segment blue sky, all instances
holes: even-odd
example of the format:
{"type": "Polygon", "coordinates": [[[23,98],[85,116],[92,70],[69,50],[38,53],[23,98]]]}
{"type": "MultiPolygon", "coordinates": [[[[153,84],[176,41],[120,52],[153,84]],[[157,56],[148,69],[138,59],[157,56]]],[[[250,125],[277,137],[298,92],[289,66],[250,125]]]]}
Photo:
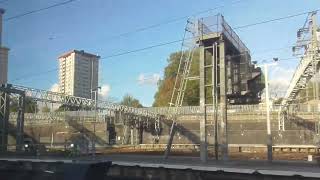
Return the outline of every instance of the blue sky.
{"type": "MultiPolygon", "coordinates": [[[[207,16],[222,13],[229,24],[233,27],[249,24],[265,20],[312,10],[320,8],[320,0],[271,0],[267,1],[257,0],[243,0],[232,5],[233,0],[192,0],[163,0],[159,1],[143,0],[78,0],[69,4],[19,18],[4,22],[3,44],[11,49],[9,53],[9,82],[16,84],[45,89],[50,89],[58,80],[58,71],[53,71],[32,77],[30,74],[52,70],[58,66],[57,56],[71,49],[84,50],[104,57],[125,51],[137,49],[164,42],[182,39],[186,19],[122,37],[118,38],[112,38],[113,36],[140,28],[191,14],[219,6],[224,5],[226,6],[200,16],[207,16]],[[23,79],[15,80],[22,77],[23,79]]],[[[163,70],[166,65],[169,54],[179,50],[180,42],[139,52],[100,60],[100,84],[110,88],[109,96],[120,99],[124,94],[128,93],[139,99],[144,105],[148,106],[152,104],[154,94],[157,88],[153,80],[163,75],[163,70]]],[[[293,45],[296,39],[296,32],[304,23],[306,16],[300,16],[294,18],[237,30],[238,35],[251,51],[253,59],[259,61],[275,57],[284,58],[292,57],[290,45],[293,45]]],[[[6,9],[5,18],[36,9],[42,8],[65,0],[10,0],[0,5],[6,9]]],[[[279,62],[279,65],[271,70],[271,81],[287,84],[298,61],[292,59],[279,62]]]]}

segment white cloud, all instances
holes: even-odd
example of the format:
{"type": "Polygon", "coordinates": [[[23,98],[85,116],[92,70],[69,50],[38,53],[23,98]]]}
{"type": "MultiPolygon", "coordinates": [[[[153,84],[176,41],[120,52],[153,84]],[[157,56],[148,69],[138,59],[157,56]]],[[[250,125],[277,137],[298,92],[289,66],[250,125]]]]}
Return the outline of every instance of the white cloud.
{"type": "Polygon", "coordinates": [[[111,86],[109,84],[105,84],[101,86],[101,90],[99,92],[100,99],[104,100],[107,99],[111,90],[111,86]]]}
{"type": "Polygon", "coordinates": [[[56,83],[52,85],[50,89],[50,91],[55,92],[59,92],[59,85],[56,83]]]}
{"type": "Polygon", "coordinates": [[[154,73],[150,75],[151,74],[140,73],[138,77],[138,84],[141,85],[156,85],[160,79],[160,74],[158,73],[154,73]]]}
{"type": "Polygon", "coordinates": [[[271,68],[270,66],[269,73],[269,89],[271,96],[275,98],[275,97],[280,98],[278,97],[284,96],[292,78],[293,74],[295,70],[294,68],[286,68],[279,66],[278,66],[271,68]]]}

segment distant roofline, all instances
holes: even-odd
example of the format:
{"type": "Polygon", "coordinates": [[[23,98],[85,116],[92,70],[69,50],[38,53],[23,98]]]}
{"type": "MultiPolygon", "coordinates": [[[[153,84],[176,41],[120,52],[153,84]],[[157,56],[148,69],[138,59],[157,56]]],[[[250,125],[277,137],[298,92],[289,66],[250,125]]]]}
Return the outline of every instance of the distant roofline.
{"type": "Polygon", "coordinates": [[[95,57],[99,59],[100,57],[100,56],[93,54],[88,53],[83,50],[76,50],[74,49],[69,51],[65,53],[64,53],[57,58],[61,59],[59,58],[64,58],[68,56],[73,53],[79,54],[90,57],[95,57]]]}

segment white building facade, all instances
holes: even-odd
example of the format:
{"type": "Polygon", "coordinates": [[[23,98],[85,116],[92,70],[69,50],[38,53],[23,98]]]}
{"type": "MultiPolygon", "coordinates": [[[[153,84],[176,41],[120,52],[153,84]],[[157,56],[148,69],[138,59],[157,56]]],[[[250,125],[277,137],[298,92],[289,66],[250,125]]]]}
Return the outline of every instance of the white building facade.
{"type": "Polygon", "coordinates": [[[62,55],[58,58],[59,60],[59,92],[64,94],[81,97],[85,98],[94,99],[94,93],[91,92],[92,89],[96,89],[98,86],[98,78],[99,62],[100,56],[84,52],[85,51],[72,50],[62,55]]]}

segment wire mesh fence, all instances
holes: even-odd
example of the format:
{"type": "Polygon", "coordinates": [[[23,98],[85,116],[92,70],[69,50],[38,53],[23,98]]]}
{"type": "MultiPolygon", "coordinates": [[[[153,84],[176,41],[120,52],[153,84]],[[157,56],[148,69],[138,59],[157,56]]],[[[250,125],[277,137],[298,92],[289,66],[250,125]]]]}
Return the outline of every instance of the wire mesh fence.
{"type": "Polygon", "coordinates": [[[218,15],[201,18],[198,20],[199,32],[200,35],[208,35],[212,33],[223,33],[228,40],[241,52],[248,52],[250,55],[250,51],[231,27],[225,20],[223,16],[220,14],[216,14],[218,15]]]}

